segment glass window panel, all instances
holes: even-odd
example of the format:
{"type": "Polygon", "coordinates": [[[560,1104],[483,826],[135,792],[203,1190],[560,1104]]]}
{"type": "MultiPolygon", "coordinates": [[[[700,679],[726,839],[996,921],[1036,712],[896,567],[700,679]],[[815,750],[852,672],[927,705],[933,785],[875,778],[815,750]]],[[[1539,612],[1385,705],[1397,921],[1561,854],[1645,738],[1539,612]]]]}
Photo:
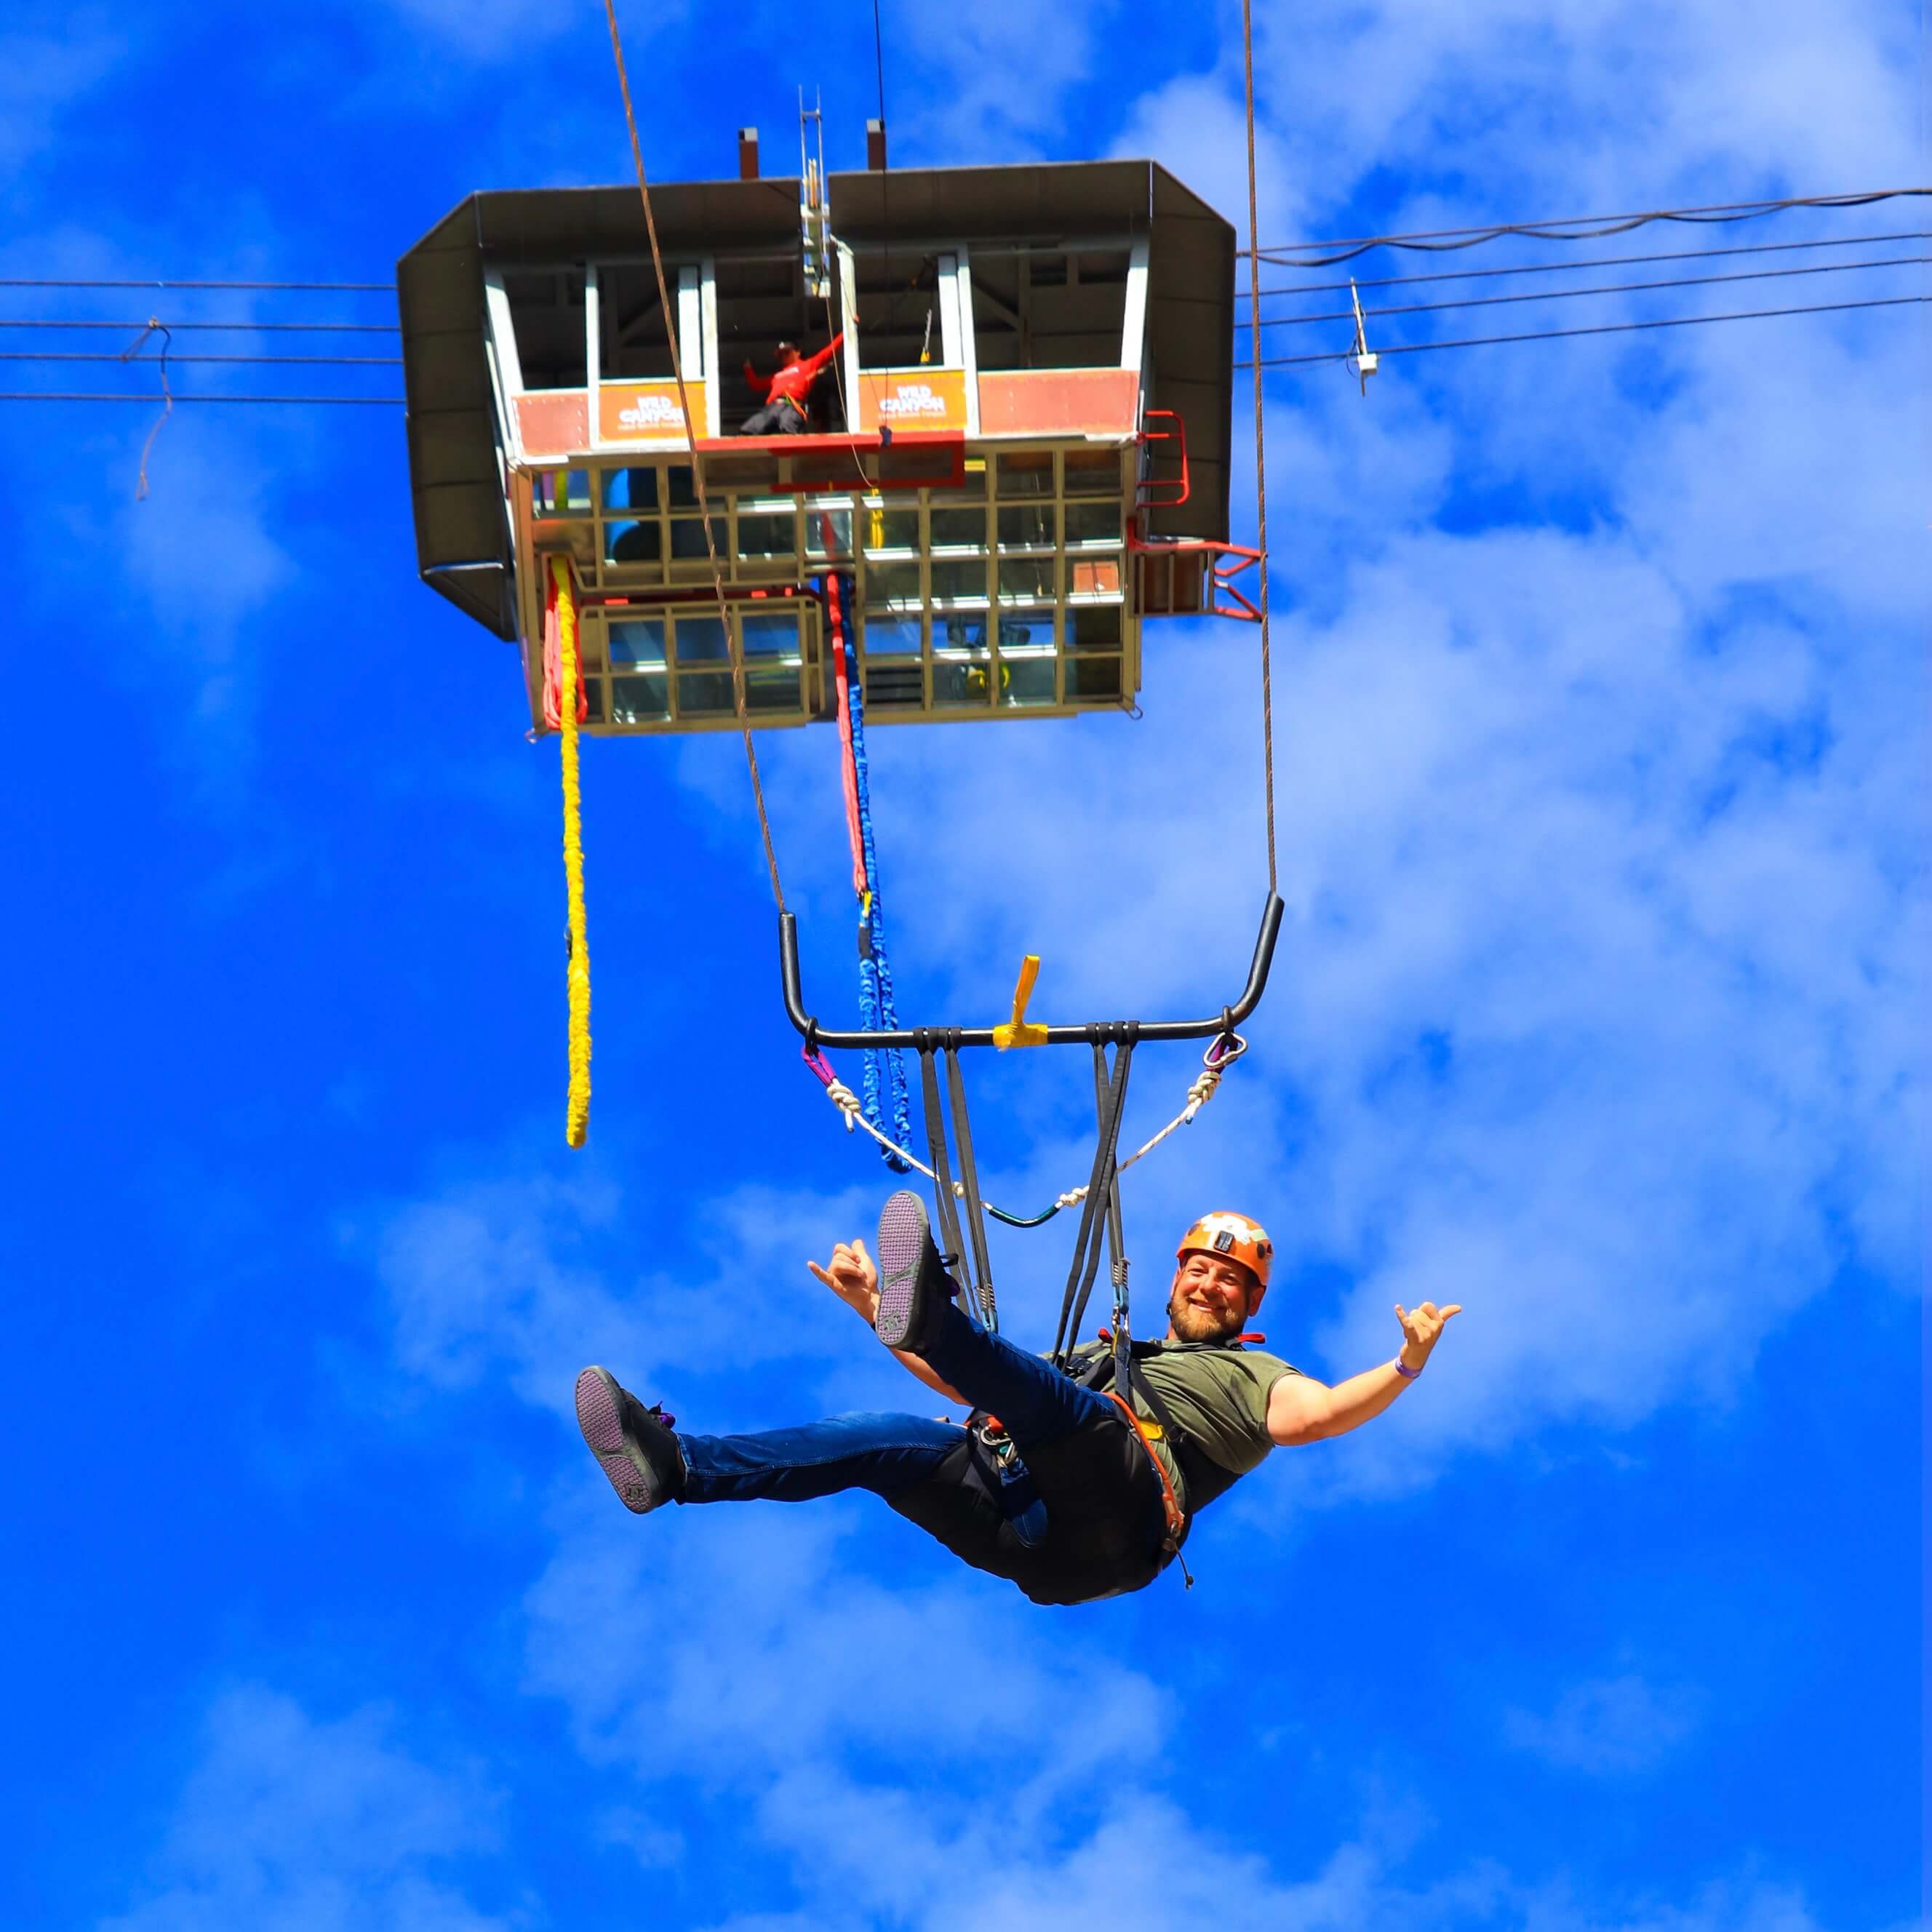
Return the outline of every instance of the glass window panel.
{"type": "Polygon", "coordinates": [[[535,513],[540,517],[587,515],[590,508],[590,472],[586,469],[539,470],[532,474],[532,494],[535,513]]]}
{"type": "Polygon", "coordinates": [[[920,566],[916,562],[867,565],[865,571],[867,599],[876,602],[902,602],[917,605],[922,599],[920,566]]]}
{"type": "Polygon", "coordinates": [[[922,666],[918,661],[880,663],[868,661],[864,678],[865,703],[868,709],[920,708],[924,704],[924,679],[922,666]]]}
{"type": "Polygon", "coordinates": [[[1118,699],[1121,694],[1120,659],[1116,656],[1086,658],[1078,657],[1068,659],[1068,694],[1070,698],[1082,700],[1118,699]]]}
{"type": "Polygon", "coordinates": [[[1045,605],[1030,608],[1003,607],[998,622],[998,641],[1002,650],[1024,647],[1052,650],[1055,631],[1054,607],[1045,605]]]}
{"type": "Polygon", "coordinates": [[[796,557],[797,552],[796,525],[793,514],[748,514],[740,512],[736,520],[738,555],[742,558],[796,557]]]}
{"type": "Polygon", "coordinates": [[[931,564],[932,594],[934,599],[985,599],[988,595],[988,566],[985,560],[943,560],[935,558],[931,564]]]}
{"type": "Polygon", "coordinates": [[[1116,449],[1073,449],[1064,452],[1064,494],[1069,496],[1120,494],[1122,488],[1120,454],[1116,449]]]}
{"type": "Polygon", "coordinates": [[[932,641],[935,652],[943,648],[952,650],[983,650],[990,640],[992,620],[984,609],[976,611],[952,610],[933,614],[932,641]]]}
{"type": "Polygon", "coordinates": [[[585,722],[595,724],[604,722],[604,715],[603,680],[591,677],[585,681],[586,710],[585,722]]]}
{"type": "Polygon", "coordinates": [[[1048,502],[1010,506],[1003,505],[998,512],[998,543],[1002,549],[1036,546],[1052,547],[1056,542],[1057,520],[1054,505],[1048,502]]]}
{"type": "Polygon", "coordinates": [[[668,498],[670,507],[696,508],[698,505],[693,472],[689,466],[673,466],[668,469],[668,498]]]}
{"type": "Polygon", "coordinates": [[[795,662],[800,656],[799,622],[796,611],[787,610],[777,613],[747,611],[740,620],[742,647],[747,658],[789,656],[795,662]]]}
{"type": "Polygon", "coordinates": [[[884,653],[920,653],[923,644],[923,621],[917,613],[895,613],[882,610],[867,610],[862,620],[862,640],[868,657],[884,653]]]}
{"type": "Polygon", "coordinates": [[[613,668],[662,668],[665,662],[665,627],[662,618],[614,620],[608,626],[608,647],[613,668]]]}
{"type": "Polygon", "coordinates": [[[850,556],[852,538],[852,513],[848,506],[832,508],[808,506],[805,513],[807,555],[815,559],[844,559],[850,556]]]}
{"type": "Polygon", "coordinates": [[[1122,509],[1118,497],[1112,501],[1069,503],[1066,509],[1066,537],[1068,545],[1100,542],[1120,543],[1123,537],[1122,509]]]}
{"type": "Polygon", "coordinates": [[[796,666],[764,664],[748,667],[746,674],[748,710],[753,712],[798,711],[802,709],[800,673],[796,666]]]}
{"type": "Polygon", "coordinates": [[[734,712],[733,680],[730,671],[680,672],[678,680],[678,704],[681,716],[731,716],[734,712]]]}
{"type": "Polygon", "coordinates": [[[934,547],[971,547],[983,550],[986,544],[987,518],[984,507],[943,508],[935,504],[930,512],[930,542],[934,547]]]}
{"type": "Polygon", "coordinates": [[[1016,655],[1004,650],[1004,638],[1000,661],[1000,702],[1003,706],[1022,706],[1054,704],[1056,698],[1054,655],[1049,650],[1016,655]]]}
{"type": "Polygon", "coordinates": [[[1070,558],[1070,594],[1075,596],[1098,595],[1120,596],[1122,577],[1120,555],[1116,554],[1088,558],[1070,558]]]}
{"type": "Polygon", "coordinates": [[[950,499],[982,500],[986,493],[987,464],[985,458],[970,458],[964,460],[962,482],[946,492],[950,499]]]}
{"type": "Polygon", "coordinates": [[[1117,604],[1070,607],[1068,612],[1070,648],[1082,650],[1094,647],[1118,649],[1121,643],[1121,608],[1117,604]]]}
{"type": "Polygon", "coordinates": [[[933,700],[935,705],[991,704],[989,656],[982,650],[964,656],[935,656],[933,665],[933,700]]]}
{"type": "Polygon", "coordinates": [[[722,621],[715,612],[706,614],[679,614],[676,620],[674,637],[676,659],[680,665],[694,663],[729,662],[728,643],[722,621]]]}
{"type": "Polygon", "coordinates": [[[586,583],[591,580],[596,567],[596,532],[592,524],[586,519],[580,521],[574,520],[552,526],[544,532],[543,542],[545,552],[556,549],[560,542],[578,566],[579,581],[586,583]]]}
{"type": "Polygon", "coordinates": [[[998,491],[1001,500],[1041,496],[1051,497],[1053,494],[1053,460],[1051,452],[1023,452],[999,455],[998,460],[998,491]]]}
{"type": "Polygon", "coordinates": [[[611,722],[619,725],[664,721],[669,718],[669,682],[668,674],[660,671],[654,674],[614,677],[610,682],[611,722]]]}
{"type": "Polygon", "coordinates": [[[658,472],[655,467],[626,466],[608,470],[603,472],[604,504],[606,509],[656,509],[658,502],[658,472]]]}
{"type": "Polygon", "coordinates": [[[1057,560],[1052,556],[1010,557],[1002,552],[999,562],[999,585],[1000,597],[1050,600],[1056,596],[1057,560]]]}
{"type": "Polygon", "coordinates": [[[916,550],[920,544],[917,509],[867,506],[860,512],[860,526],[863,546],[868,553],[884,550],[916,550]]]}
{"type": "Polygon", "coordinates": [[[654,519],[650,521],[607,523],[604,526],[605,556],[609,562],[619,564],[656,562],[662,558],[662,536],[660,524],[654,519]]]}
{"type": "Polygon", "coordinates": [[[698,518],[680,518],[671,520],[671,554],[675,559],[705,559],[708,555],[704,533],[704,523],[708,520],[712,528],[713,544],[721,562],[728,556],[728,531],[724,515],[715,512],[708,520],[698,518]]]}

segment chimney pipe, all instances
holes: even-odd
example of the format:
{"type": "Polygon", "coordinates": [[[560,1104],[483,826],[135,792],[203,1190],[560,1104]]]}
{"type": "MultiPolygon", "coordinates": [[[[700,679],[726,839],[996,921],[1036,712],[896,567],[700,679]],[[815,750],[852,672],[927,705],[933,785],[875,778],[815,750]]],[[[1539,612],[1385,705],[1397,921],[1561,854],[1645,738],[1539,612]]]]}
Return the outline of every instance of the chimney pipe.
{"type": "Polygon", "coordinates": [[[742,180],[757,179],[759,176],[758,132],[755,128],[741,128],[738,131],[738,153],[740,177],[742,180]]]}
{"type": "Polygon", "coordinates": [[[883,119],[872,118],[866,122],[867,165],[868,170],[884,172],[887,167],[886,128],[883,119]]]}

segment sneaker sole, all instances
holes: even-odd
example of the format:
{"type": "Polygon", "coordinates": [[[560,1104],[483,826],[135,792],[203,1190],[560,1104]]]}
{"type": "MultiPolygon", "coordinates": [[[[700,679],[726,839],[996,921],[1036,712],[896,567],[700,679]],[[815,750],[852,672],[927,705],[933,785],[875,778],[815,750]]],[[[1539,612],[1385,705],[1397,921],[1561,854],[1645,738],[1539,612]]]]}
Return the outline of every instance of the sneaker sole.
{"type": "Polygon", "coordinates": [[[874,1324],[880,1340],[890,1348],[902,1348],[914,1330],[921,1264],[930,1240],[928,1220],[921,1199],[910,1190],[900,1190],[890,1197],[881,1213],[878,1230],[880,1278],[879,1302],[874,1324]]]}
{"type": "Polygon", "coordinates": [[[662,1500],[654,1483],[633,1461],[625,1441],[616,1381],[602,1367],[591,1366],[582,1370],[574,1386],[576,1415],[583,1437],[622,1502],[634,1514],[646,1514],[662,1500]]]}

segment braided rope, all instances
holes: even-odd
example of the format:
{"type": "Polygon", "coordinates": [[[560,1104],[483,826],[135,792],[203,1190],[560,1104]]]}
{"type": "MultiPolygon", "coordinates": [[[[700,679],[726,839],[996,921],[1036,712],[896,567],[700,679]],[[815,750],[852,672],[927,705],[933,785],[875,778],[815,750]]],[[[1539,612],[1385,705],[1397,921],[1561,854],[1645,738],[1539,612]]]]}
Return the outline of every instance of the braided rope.
{"type": "MultiPolygon", "coordinates": [[[[1180,1127],[1191,1124],[1203,1106],[1214,1096],[1227,1070],[1247,1051],[1247,1042],[1238,1034],[1219,1037],[1205,1052],[1203,1070],[1189,1086],[1186,1106],[1136,1151],[1118,1163],[1117,1171],[1122,1172],[1148,1154],[1180,1127]]],[[[910,1135],[904,1132],[897,1142],[873,1122],[865,1101],[832,1072],[821,1054],[814,1060],[808,1054],[807,1062],[819,1076],[827,1097],[842,1113],[847,1131],[862,1130],[886,1153],[905,1165],[901,1171],[915,1170],[936,1184],[934,1170],[902,1144],[910,1135]]],[[[1037,1225],[1063,1209],[1080,1204],[1089,1190],[1084,1184],[1057,1196],[1051,1208],[1027,1222],[988,1202],[988,1210],[1010,1225],[1037,1225]]],[[[956,1198],[964,1198],[964,1181],[954,1180],[952,1190],[956,1198]]]]}

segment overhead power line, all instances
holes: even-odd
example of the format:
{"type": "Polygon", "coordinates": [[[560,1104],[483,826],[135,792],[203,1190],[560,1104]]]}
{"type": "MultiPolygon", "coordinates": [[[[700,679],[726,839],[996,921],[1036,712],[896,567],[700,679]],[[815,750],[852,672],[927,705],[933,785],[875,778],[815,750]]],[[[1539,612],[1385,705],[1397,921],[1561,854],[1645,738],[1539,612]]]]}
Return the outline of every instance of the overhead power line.
{"type": "Polygon", "coordinates": [[[1703,260],[1798,250],[1868,245],[1928,239],[1932,231],[1921,230],[1857,236],[1742,245],[1730,248],[1594,257],[1496,267],[1434,271],[1414,274],[1293,285],[1262,290],[1263,296],[1336,292],[1467,280],[1570,273],[1590,268],[1703,260]]]}
{"type": "MultiPolygon", "coordinates": [[[[334,395],[244,394],[219,393],[183,394],[176,392],[170,399],[172,404],[211,403],[226,404],[324,406],[404,406],[406,398],[400,397],[334,395]]],[[[26,392],[0,392],[0,401],[134,403],[152,406],[160,398],[146,392],[57,392],[32,391],[26,392]]]]}
{"type": "Polygon", "coordinates": [[[1720,224],[1754,219],[1796,208],[1835,208],[1868,206],[1895,198],[1932,196],[1932,188],[1907,187],[1847,194],[1797,197],[1602,216],[1355,238],[1342,241],[1286,244],[1258,250],[1260,259],[1280,267],[1312,268],[1339,265],[1379,247],[1432,254],[1463,250],[1508,237],[1564,242],[1604,238],[1659,222],[1720,224]]]}
{"type": "Polygon", "coordinates": [[[402,357],[329,356],[224,354],[176,355],[117,353],[110,351],[46,351],[0,350],[0,362],[111,362],[131,367],[166,362],[171,366],[191,364],[253,365],[286,364],[401,367],[402,357]]]}
{"type": "MultiPolygon", "coordinates": [[[[1468,298],[1442,302],[1425,302],[1364,309],[1369,319],[1412,314],[1444,313],[1490,306],[1635,293],[1652,290],[1835,274],[1926,263],[1931,257],[1919,256],[1730,272],[1707,276],[1682,277],[1631,283],[1594,285],[1582,288],[1547,289],[1468,298]]],[[[1353,322],[1353,310],[1262,318],[1263,329],[1333,322],[1353,322]]],[[[1247,326],[1237,317],[1237,330],[1247,326]]]]}
{"type": "MultiPolygon", "coordinates": [[[[1843,302],[1586,326],[1555,330],[1401,344],[1376,344],[1376,353],[1385,356],[1450,350],[1790,316],[1888,308],[1932,301],[1932,296],[1915,295],[1843,302]]],[[[1353,351],[1342,350],[1263,358],[1264,368],[1346,361],[1353,351]]],[[[1252,362],[1235,364],[1237,369],[1252,368],[1252,362]]]]}
{"type": "Polygon", "coordinates": [[[395,293],[394,283],[332,281],[275,281],[224,280],[157,280],[75,278],[0,278],[0,287],[81,290],[169,290],[368,292],[395,293]]]}
{"type": "MultiPolygon", "coordinates": [[[[188,321],[170,321],[166,326],[175,332],[400,334],[399,325],[392,323],[346,323],[336,322],[188,321]]],[[[58,331],[105,331],[137,333],[150,327],[152,318],[124,322],[93,319],[0,318],[0,329],[41,329],[58,331]]]]}

